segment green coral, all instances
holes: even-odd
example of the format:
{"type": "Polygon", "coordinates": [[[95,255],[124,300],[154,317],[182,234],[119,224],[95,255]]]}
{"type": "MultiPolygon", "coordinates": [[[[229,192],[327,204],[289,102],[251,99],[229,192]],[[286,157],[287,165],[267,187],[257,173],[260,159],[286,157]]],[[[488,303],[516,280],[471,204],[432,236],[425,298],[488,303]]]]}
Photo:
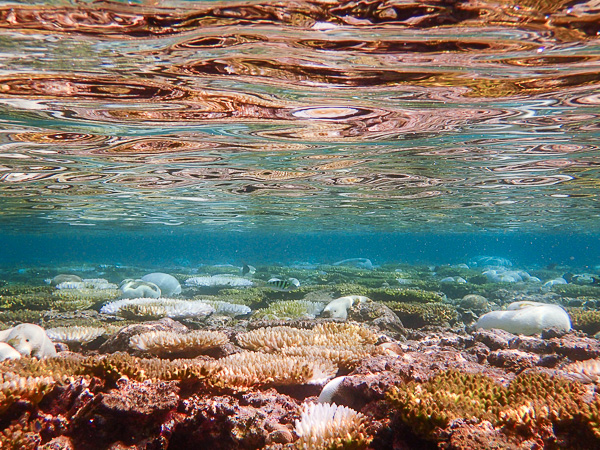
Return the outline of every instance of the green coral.
{"type": "Polygon", "coordinates": [[[566,309],[571,317],[572,327],[575,329],[583,331],[588,334],[593,335],[600,332],[600,311],[587,309],[580,307],[571,307],[566,309]]]}
{"type": "MultiPolygon", "coordinates": [[[[267,297],[263,288],[252,287],[243,289],[228,288],[219,290],[218,294],[215,299],[248,306],[254,309],[265,305],[267,297]]],[[[192,299],[203,299],[207,296],[196,296],[192,299]]]]}
{"type": "Polygon", "coordinates": [[[44,312],[38,310],[21,309],[17,310],[0,311],[0,323],[6,326],[6,328],[15,326],[21,323],[30,323],[39,324],[44,316],[44,312]]]}
{"type": "Polygon", "coordinates": [[[458,320],[459,316],[455,308],[449,305],[441,303],[430,303],[426,304],[416,303],[384,302],[400,319],[405,327],[412,328],[420,328],[424,326],[448,326],[452,325],[458,320]]]}
{"type": "Polygon", "coordinates": [[[541,373],[527,372],[520,374],[506,388],[483,374],[462,373],[453,369],[441,373],[424,383],[414,381],[392,388],[387,395],[388,401],[397,409],[400,420],[420,434],[428,437],[436,427],[446,428],[452,420],[459,419],[471,420],[473,418],[489,421],[496,426],[504,426],[529,431],[550,425],[566,425],[578,422],[592,429],[595,427],[594,410],[584,400],[587,390],[581,383],[541,373]]]}
{"type": "Polygon", "coordinates": [[[259,309],[252,314],[253,319],[279,320],[283,319],[288,320],[312,318],[320,314],[326,304],[319,302],[314,302],[299,300],[287,300],[272,303],[266,308],[259,309]]]}
{"type": "Polygon", "coordinates": [[[591,298],[600,299],[600,287],[598,286],[581,285],[573,284],[565,284],[561,285],[556,285],[552,286],[552,291],[557,293],[565,297],[577,298],[586,297],[591,298]]]}

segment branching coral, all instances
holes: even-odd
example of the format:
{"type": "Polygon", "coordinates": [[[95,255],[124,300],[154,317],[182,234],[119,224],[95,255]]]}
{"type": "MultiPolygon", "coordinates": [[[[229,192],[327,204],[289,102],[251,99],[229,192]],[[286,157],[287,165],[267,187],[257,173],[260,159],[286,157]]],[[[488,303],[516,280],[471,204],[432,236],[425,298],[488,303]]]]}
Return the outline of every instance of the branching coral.
{"type": "Polygon", "coordinates": [[[600,311],[593,309],[587,309],[579,307],[566,308],[571,318],[572,326],[575,329],[580,330],[592,335],[600,332],[600,311]]]}
{"type": "Polygon", "coordinates": [[[449,305],[438,303],[425,304],[413,303],[389,302],[385,302],[386,306],[396,313],[404,325],[411,328],[417,328],[428,325],[448,326],[454,323],[458,318],[458,314],[455,308],[449,305]]]}
{"type": "Polygon", "coordinates": [[[15,373],[11,372],[4,372],[0,374],[0,413],[4,413],[16,400],[26,400],[32,403],[38,403],[49,389],[54,385],[54,380],[51,376],[31,377],[22,377],[15,373]]]}
{"type": "Polygon", "coordinates": [[[216,310],[211,306],[201,301],[185,300],[161,298],[162,299],[144,298],[120,300],[106,304],[101,308],[100,312],[106,314],[117,314],[126,318],[142,320],[151,320],[163,317],[177,318],[182,317],[202,317],[213,313],[216,310]]]}
{"type": "Polygon", "coordinates": [[[229,342],[228,338],[224,333],[215,331],[198,330],[183,334],[166,331],[154,331],[138,335],[131,337],[129,344],[131,348],[151,353],[160,356],[168,356],[174,354],[178,354],[195,355],[203,353],[207,350],[229,342]]]}
{"type": "Polygon", "coordinates": [[[355,368],[366,358],[376,353],[378,349],[373,345],[360,345],[354,346],[332,345],[322,345],[320,346],[315,345],[311,346],[298,346],[282,348],[279,352],[283,355],[303,356],[310,359],[319,358],[328,360],[333,362],[339,367],[346,370],[355,368]]]}
{"type": "Polygon", "coordinates": [[[582,416],[588,408],[583,398],[587,391],[585,387],[579,383],[558,377],[553,377],[540,373],[527,372],[520,374],[506,387],[496,383],[487,376],[450,370],[439,374],[425,383],[412,382],[391,389],[386,396],[398,409],[401,420],[421,434],[427,435],[436,427],[446,427],[451,420],[460,418],[469,419],[474,417],[480,420],[487,420],[495,424],[528,429],[574,420],[575,416],[585,421],[582,416]]]}
{"type": "Polygon", "coordinates": [[[324,323],[316,326],[311,330],[300,329],[282,326],[281,327],[261,328],[245,333],[237,334],[236,339],[242,347],[253,350],[272,351],[286,347],[317,345],[341,345],[346,346],[372,344],[376,342],[377,336],[367,329],[354,324],[324,323]]]}
{"type": "Polygon", "coordinates": [[[212,276],[202,276],[192,277],[185,280],[185,285],[189,287],[239,287],[254,286],[252,281],[241,277],[230,275],[214,275],[212,276]]]}
{"type": "Polygon", "coordinates": [[[222,368],[218,378],[212,382],[217,386],[235,389],[261,385],[323,384],[329,379],[335,376],[337,368],[332,362],[321,359],[252,352],[241,352],[218,360],[218,366],[222,368]]]}
{"type": "Polygon", "coordinates": [[[296,421],[295,430],[300,439],[294,444],[296,448],[309,450],[326,449],[366,449],[372,438],[366,432],[366,416],[350,408],[327,403],[308,403],[303,405],[300,421],[296,421]]]}
{"type": "Polygon", "coordinates": [[[224,315],[234,317],[251,313],[251,308],[245,305],[232,303],[216,300],[202,300],[202,302],[207,304],[211,306],[215,309],[215,315],[224,315]]]}
{"type": "Polygon", "coordinates": [[[40,425],[37,420],[29,421],[29,414],[25,414],[20,420],[12,422],[10,425],[0,432],[0,447],[4,450],[32,450],[40,448],[40,446],[42,439],[39,433],[40,429],[40,425]]]}
{"type": "Polygon", "coordinates": [[[312,319],[321,313],[325,306],[324,302],[315,302],[303,300],[289,300],[285,301],[280,301],[272,303],[269,307],[257,310],[253,314],[253,319],[266,319],[277,320],[286,319],[290,320],[295,319],[312,319]]]}

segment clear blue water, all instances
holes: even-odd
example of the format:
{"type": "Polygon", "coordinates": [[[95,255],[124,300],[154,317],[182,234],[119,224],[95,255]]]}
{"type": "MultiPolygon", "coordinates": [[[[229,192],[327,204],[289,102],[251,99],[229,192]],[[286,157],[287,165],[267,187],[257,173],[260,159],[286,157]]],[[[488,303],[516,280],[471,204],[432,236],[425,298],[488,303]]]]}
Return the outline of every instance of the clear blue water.
{"type": "Polygon", "coordinates": [[[83,3],[57,2],[2,2],[0,10],[0,264],[88,263],[161,265],[257,262],[328,262],[351,257],[369,257],[375,262],[463,262],[476,254],[506,256],[522,264],[571,264],[592,269],[597,265],[600,227],[599,187],[600,43],[593,5],[561,2],[422,4],[387,2],[329,4],[316,2],[141,2],[83,3]]]}

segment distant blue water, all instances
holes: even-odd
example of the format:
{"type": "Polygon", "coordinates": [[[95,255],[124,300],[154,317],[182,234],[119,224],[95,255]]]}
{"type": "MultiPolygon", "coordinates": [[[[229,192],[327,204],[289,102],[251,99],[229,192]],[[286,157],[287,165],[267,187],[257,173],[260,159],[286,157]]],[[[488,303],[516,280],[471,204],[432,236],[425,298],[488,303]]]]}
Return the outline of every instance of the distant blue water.
{"type": "Polygon", "coordinates": [[[275,263],[290,264],[295,262],[330,263],[347,258],[361,257],[370,258],[375,265],[390,262],[439,264],[467,262],[469,258],[480,255],[502,256],[511,259],[515,265],[525,267],[559,264],[591,269],[600,263],[600,234],[561,234],[491,233],[453,233],[443,234],[421,233],[312,233],[308,234],[264,233],[152,233],[137,234],[131,233],[99,234],[79,232],[61,235],[0,235],[0,265],[10,265],[117,264],[165,267],[180,266],[196,267],[202,264],[256,264],[275,263]]]}

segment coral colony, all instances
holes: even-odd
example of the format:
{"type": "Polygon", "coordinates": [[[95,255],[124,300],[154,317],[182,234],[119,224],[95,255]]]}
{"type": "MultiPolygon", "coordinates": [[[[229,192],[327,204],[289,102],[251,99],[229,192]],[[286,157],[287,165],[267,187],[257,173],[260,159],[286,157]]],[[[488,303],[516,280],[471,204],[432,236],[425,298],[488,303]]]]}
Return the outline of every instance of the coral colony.
{"type": "Polygon", "coordinates": [[[100,277],[108,268],[79,270],[40,269],[38,277],[5,270],[0,295],[0,448],[25,449],[124,448],[305,449],[464,448],[585,448],[600,447],[600,396],[595,392],[600,375],[600,314],[596,309],[600,296],[595,274],[569,274],[567,282],[557,268],[526,271],[499,257],[482,257],[467,264],[434,267],[401,265],[375,266],[365,258],[353,258],[330,265],[231,267],[203,266],[204,273],[183,268],[168,274],[129,267],[113,267],[108,280],[100,277]]]}

